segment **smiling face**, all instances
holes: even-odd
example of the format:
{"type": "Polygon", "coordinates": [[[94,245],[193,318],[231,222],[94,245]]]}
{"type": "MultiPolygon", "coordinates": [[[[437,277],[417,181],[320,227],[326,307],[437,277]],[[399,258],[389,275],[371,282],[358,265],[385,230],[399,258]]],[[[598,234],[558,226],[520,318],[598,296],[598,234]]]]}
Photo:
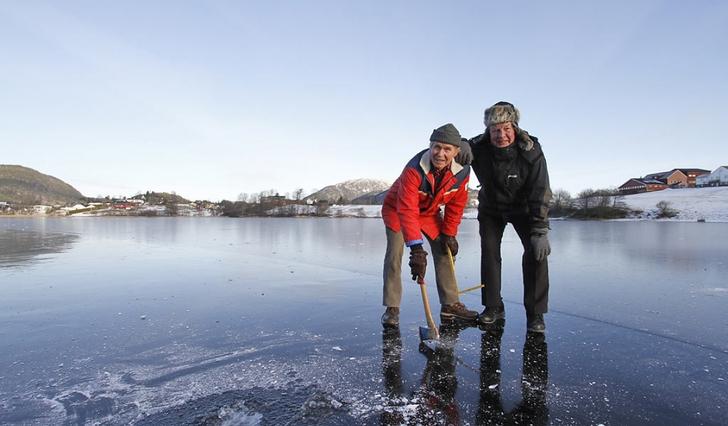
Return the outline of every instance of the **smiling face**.
{"type": "Polygon", "coordinates": [[[516,134],[514,126],[511,122],[505,122],[503,123],[495,124],[488,127],[491,143],[495,146],[499,148],[504,148],[512,144],[515,140],[516,134]]]}
{"type": "Polygon", "coordinates": [[[439,170],[450,165],[453,159],[459,152],[460,148],[450,144],[433,141],[430,146],[430,160],[434,167],[439,170]]]}

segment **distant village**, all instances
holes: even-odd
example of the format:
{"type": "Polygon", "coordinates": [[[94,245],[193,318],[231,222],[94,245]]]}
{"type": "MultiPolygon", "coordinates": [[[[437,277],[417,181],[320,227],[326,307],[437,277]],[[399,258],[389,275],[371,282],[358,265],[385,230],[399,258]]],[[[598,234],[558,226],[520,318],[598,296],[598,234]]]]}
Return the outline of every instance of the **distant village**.
{"type": "Polygon", "coordinates": [[[72,215],[85,216],[210,216],[215,214],[217,203],[201,202],[148,202],[141,196],[133,198],[112,198],[89,200],[84,200],[72,205],[48,204],[37,204],[30,206],[13,204],[6,202],[0,201],[0,213],[8,215],[68,216],[72,215]]]}
{"type": "Polygon", "coordinates": [[[259,196],[245,201],[232,201],[224,200],[220,202],[200,201],[188,201],[174,194],[148,193],[131,197],[86,199],[72,205],[49,204],[20,205],[0,200],[0,215],[29,216],[140,216],[144,217],[167,216],[199,216],[203,217],[218,216],[238,217],[243,216],[270,216],[323,215],[334,203],[324,200],[291,199],[279,194],[259,196]]]}
{"type": "MultiPolygon", "coordinates": [[[[294,194],[281,195],[270,190],[259,194],[242,194],[237,201],[224,200],[220,202],[200,201],[189,201],[173,193],[148,192],[131,197],[111,198],[85,198],[71,205],[53,204],[15,205],[7,201],[0,201],[0,215],[11,216],[142,216],[150,217],[161,216],[226,216],[231,217],[254,216],[342,216],[371,217],[374,206],[381,204],[386,192],[380,189],[370,191],[349,200],[337,194],[334,200],[320,199],[321,192],[303,198],[301,191],[294,194]],[[373,206],[366,209],[360,206],[373,206]]],[[[696,168],[677,168],[663,172],[651,173],[639,178],[630,178],[616,189],[594,190],[584,190],[574,198],[564,190],[555,191],[551,214],[555,217],[598,218],[621,217],[630,214],[623,209],[615,214],[614,207],[619,207],[621,196],[670,189],[728,186],[728,166],[721,166],[712,171],[696,168]],[[601,211],[594,214],[594,207],[606,207],[612,205],[609,212],[601,211]],[[585,210],[592,212],[584,215],[585,210]]],[[[468,207],[477,207],[477,190],[471,188],[468,207]]]]}
{"type": "Polygon", "coordinates": [[[652,173],[640,178],[631,178],[626,182],[618,187],[619,193],[624,195],[663,190],[669,188],[686,188],[705,187],[728,186],[728,166],[720,166],[712,172],[708,170],[693,168],[677,168],[664,172],[652,173]]]}

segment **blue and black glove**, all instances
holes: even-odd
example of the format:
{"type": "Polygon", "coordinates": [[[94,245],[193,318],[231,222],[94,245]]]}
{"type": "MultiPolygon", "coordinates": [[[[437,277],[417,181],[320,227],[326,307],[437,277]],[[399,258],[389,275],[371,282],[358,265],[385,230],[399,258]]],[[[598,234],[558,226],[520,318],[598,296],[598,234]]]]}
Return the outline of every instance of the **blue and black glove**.
{"type": "Polygon", "coordinates": [[[424,280],[426,270],[427,262],[426,258],[428,253],[423,249],[422,244],[417,244],[410,247],[410,257],[409,264],[411,271],[412,279],[417,281],[424,280]]]}

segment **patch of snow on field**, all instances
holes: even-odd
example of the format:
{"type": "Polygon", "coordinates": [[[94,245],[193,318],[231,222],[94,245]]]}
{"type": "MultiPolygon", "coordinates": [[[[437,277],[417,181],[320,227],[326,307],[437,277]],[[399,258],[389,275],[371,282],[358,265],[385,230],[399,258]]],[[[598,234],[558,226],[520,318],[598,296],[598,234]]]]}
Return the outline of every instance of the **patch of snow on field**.
{"type": "Polygon", "coordinates": [[[624,196],[623,201],[629,208],[643,211],[641,218],[654,218],[657,210],[656,204],[661,201],[669,202],[669,206],[679,214],[671,220],[690,221],[696,221],[701,218],[708,222],[728,222],[728,187],[710,187],[708,188],[694,188],[672,189],[624,196]]]}

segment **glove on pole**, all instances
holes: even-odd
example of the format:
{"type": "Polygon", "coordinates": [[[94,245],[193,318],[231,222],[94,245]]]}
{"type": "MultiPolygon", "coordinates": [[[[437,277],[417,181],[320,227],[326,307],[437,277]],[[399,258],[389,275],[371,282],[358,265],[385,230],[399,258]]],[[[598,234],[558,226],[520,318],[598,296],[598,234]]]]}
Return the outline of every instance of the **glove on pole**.
{"type": "Polygon", "coordinates": [[[448,249],[450,253],[453,258],[457,255],[459,246],[457,240],[454,236],[450,236],[442,233],[439,237],[440,243],[443,251],[447,253],[448,249]]]}

